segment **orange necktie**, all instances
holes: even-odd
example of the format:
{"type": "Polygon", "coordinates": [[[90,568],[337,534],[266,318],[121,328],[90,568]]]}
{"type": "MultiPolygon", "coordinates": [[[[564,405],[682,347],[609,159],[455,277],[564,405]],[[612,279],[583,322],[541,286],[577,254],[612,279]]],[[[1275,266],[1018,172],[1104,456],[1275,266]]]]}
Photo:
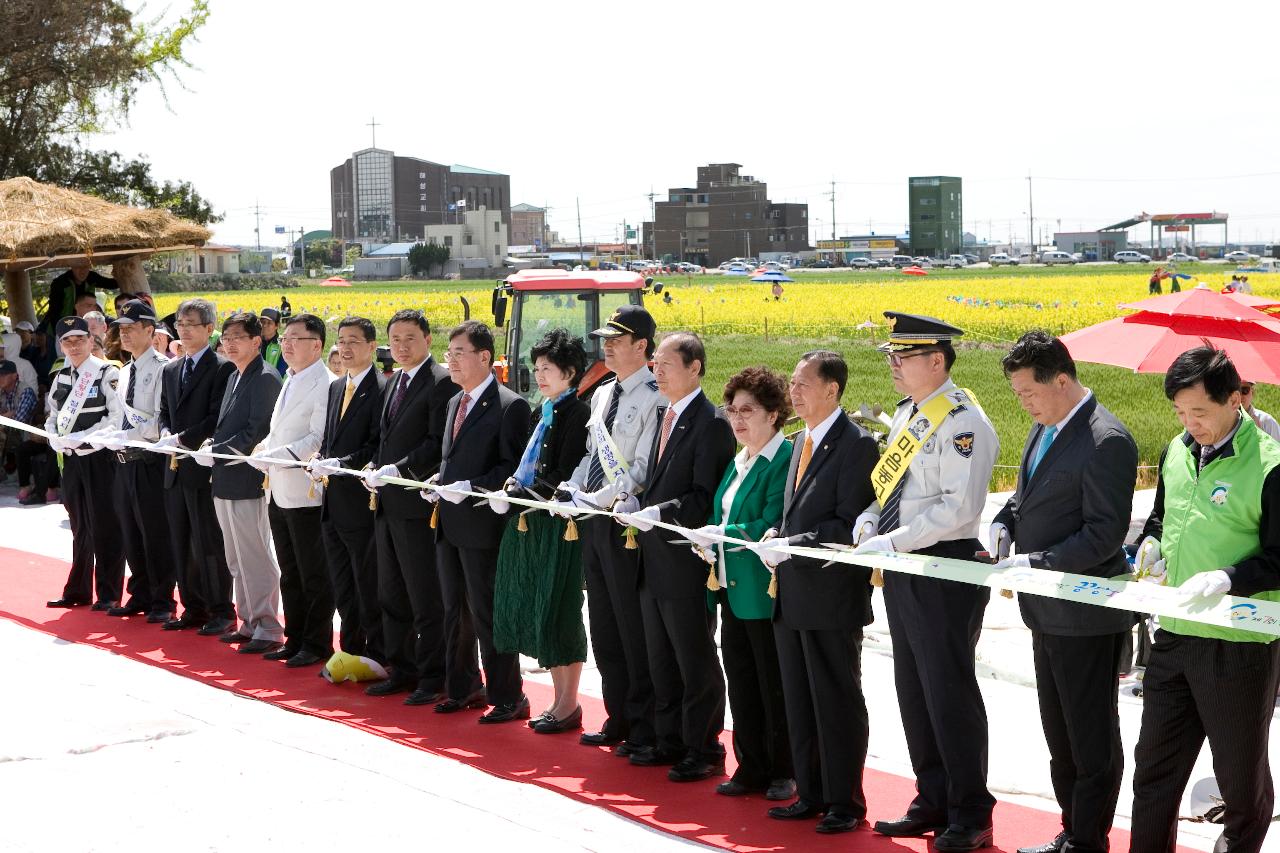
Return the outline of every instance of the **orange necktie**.
{"type": "Polygon", "coordinates": [[[794,487],[797,488],[802,480],[812,458],[813,446],[811,435],[806,430],[806,435],[797,469],[794,487]]]}

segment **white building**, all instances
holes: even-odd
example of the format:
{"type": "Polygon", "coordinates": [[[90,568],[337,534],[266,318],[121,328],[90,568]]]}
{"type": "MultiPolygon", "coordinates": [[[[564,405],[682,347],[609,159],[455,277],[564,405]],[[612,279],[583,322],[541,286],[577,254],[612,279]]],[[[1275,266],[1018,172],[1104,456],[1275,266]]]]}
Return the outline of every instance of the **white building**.
{"type": "Polygon", "coordinates": [[[444,245],[450,249],[450,268],[501,267],[508,254],[508,232],[500,210],[483,207],[462,213],[462,222],[424,226],[424,242],[429,245],[444,245]]]}

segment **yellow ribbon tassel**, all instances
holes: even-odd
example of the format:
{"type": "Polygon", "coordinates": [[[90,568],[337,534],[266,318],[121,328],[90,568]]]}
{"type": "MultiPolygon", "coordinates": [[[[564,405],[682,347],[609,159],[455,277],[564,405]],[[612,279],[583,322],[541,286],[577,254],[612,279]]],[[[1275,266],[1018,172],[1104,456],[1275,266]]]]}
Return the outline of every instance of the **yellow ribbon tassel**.
{"type": "Polygon", "coordinates": [[[311,480],[309,483],[308,496],[308,500],[312,500],[316,497],[315,488],[315,481],[311,480]]]}
{"type": "Polygon", "coordinates": [[[528,533],[528,527],[525,514],[523,512],[518,515],[517,526],[518,533],[528,533]]]}
{"type": "Polygon", "coordinates": [[[567,520],[565,532],[563,538],[564,541],[577,541],[579,537],[578,529],[575,521],[572,517],[567,520]]]}
{"type": "Polygon", "coordinates": [[[882,570],[878,568],[873,568],[870,580],[870,585],[873,587],[884,587],[884,579],[882,570]]]}
{"type": "Polygon", "coordinates": [[[265,473],[264,472],[264,476],[262,486],[264,492],[270,489],[270,479],[269,474],[265,473]]]}
{"type": "Polygon", "coordinates": [[[1000,594],[1004,597],[1010,599],[1014,599],[1014,591],[1007,589],[1001,589],[1000,594]]]}
{"type": "Polygon", "coordinates": [[[771,598],[776,599],[778,586],[776,572],[776,570],[771,576],[767,591],[767,595],[771,598]]]}
{"type": "Polygon", "coordinates": [[[638,549],[638,544],[636,538],[636,529],[632,526],[628,526],[625,530],[625,535],[626,541],[624,547],[627,550],[634,550],[638,549]]]}
{"type": "Polygon", "coordinates": [[[707,589],[714,592],[719,590],[721,588],[718,580],[718,576],[715,565],[710,568],[706,584],[707,589]]]}
{"type": "Polygon", "coordinates": [[[430,521],[430,527],[435,530],[438,527],[439,511],[439,501],[437,501],[434,506],[430,521]]]}
{"type": "Polygon", "coordinates": [[[170,470],[177,471],[179,468],[179,463],[176,454],[170,456],[170,465],[169,463],[170,470]]]}

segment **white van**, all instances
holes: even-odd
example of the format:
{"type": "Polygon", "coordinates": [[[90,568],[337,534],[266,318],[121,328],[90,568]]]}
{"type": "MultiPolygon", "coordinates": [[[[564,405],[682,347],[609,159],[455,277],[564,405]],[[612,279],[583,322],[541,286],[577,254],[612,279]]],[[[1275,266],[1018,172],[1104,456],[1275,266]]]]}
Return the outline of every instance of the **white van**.
{"type": "Polygon", "coordinates": [[[1061,251],[1046,251],[1041,254],[1041,263],[1046,265],[1069,264],[1075,265],[1078,260],[1069,253],[1061,251]]]}

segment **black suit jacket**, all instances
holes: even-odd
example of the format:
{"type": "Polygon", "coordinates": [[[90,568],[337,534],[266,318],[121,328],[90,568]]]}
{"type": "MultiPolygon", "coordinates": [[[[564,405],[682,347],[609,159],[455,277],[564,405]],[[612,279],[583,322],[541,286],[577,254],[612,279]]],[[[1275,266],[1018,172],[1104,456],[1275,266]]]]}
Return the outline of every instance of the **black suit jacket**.
{"type": "MultiPolygon", "coordinates": [[[[210,350],[202,356],[193,371],[185,391],[181,390],[181,374],[186,358],[173,359],[162,368],[162,387],[159,420],[160,428],[180,437],[181,445],[194,450],[212,436],[216,427],[226,384],[236,367],[222,356],[210,350]]],[[[209,487],[210,469],[200,466],[185,455],[179,455],[177,472],[166,464],[164,486],[168,488],[178,484],[190,488],[209,487]]]]}
{"type": "MultiPolygon", "coordinates": [[[[345,376],[334,380],[329,387],[326,423],[319,453],[320,458],[339,458],[345,468],[361,469],[375,457],[379,444],[383,397],[387,380],[374,364],[356,389],[345,413],[340,418],[347,380],[345,376]]],[[[370,494],[357,478],[343,475],[329,477],[324,496],[322,518],[344,529],[350,529],[371,526],[374,518],[368,508],[370,494]]]]}
{"type": "MultiPolygon", "coordinates": [[[[731,428],[704,393],[698,395],[676,421],[662,456],[658,457],[661,429],[657,430],[649,459],[655,460],[642,499],[642,506],[660,508],[662,521],[693,529],[706,525],[712,515],[712,503],[726,468],[732,461],[737,443],[731,428]]],[[[656,598],[669,599],[706,597],[707,564],[692,552],[688,544],[672,545],[669,540],[676,538],[670,531],[656,527],[639,535],[641,550],[640,585],[656,598]]],[[[659,406],[659,424],[665,415],[667,406],[659,406]]]]}
{"type": "MultiPolygon", "coordinates": [[[[531,414],[528,401],[499,383],[495,378],[470,406],[456,438],[452,436],[452,426],[462,395],[461,390],[449,401],[439,481],[444,484],[467,480],[474,491],[490,491],[500,489],[516,470],[527,442],[527,432],[531,414]]],[[[476,499],[468,498],[457,505],[441,499],[436,541],[443,539],[455,547],[497,549],[506,520],[489,509],[487,505],[472,506],[476,499]]]]}
{"type": "MultiPolygon", "coordinates": [[[[211,448],[214,452],[251,454],[269,433],[272,412],[282,387],[280,376],[259,357],[249,364],[237,380],[234,376],[227,383],[211,448]]],[[[263,497],[264,473],[245,463],[232,463],[217,459],[212,470],[212,493],[215,498],[237,500],[263,497]]]]}
{"type": "MultiPolygon", "coordinates": [[[[1122,546],[1128,534],[1138,459],[1137,447],[1127,428],[1094,398],[1088,399],[1058,434],[1029,479],[1026,472],[1041,442],[1044,427],[1038,424],[1031,430],[1024,448],[1016,491],[993,521],[1007,525],[1019,553],[1028,553],[1032,567],[1099,577],[1112,577],[1129,572],[1122,546]]],[[[1018,596],[1024,622],[1034,630],[1057,635],[1093,636],[1127,631],[1133,622],[1132,613],[1031,595],[1018,596]]]]}
{"type": "MultiPolygon", "coordinates": [[[[880,455],[876,440],[841,414],[812,452],[812,457],[802,480],[795,482],[806,432],[797,433],[787,481],[780,534],[796,546],[819,547],[824,543],[852,544],[852,527],[859,514],[876,499],[870,477],[880,455]]],[[[837,562],[824,567],[822,561],[793,557],[779,564],[773,618],[796,630],[858,630],[872,622],[870,569],[837,562]]]]}
{"type": "MultiPolygon", "coordinates": [[[[405,397],[394,418],[390,418],[390,407],[401,372],[397,370],[385,383],[379,419],[380,439],[373,461],[374,468],[387,464],[395,464],[403,477],[424,481],[437,472],[440,464],[447,408],[450,398],[460,390],[452,381],[446,369],[429,357],[420,367],[408,386],[405,397]]],[[[397,518],[429,518],[433,508],[416,491],[395,486],[379,489],[376,513],[397,518]]]]}

